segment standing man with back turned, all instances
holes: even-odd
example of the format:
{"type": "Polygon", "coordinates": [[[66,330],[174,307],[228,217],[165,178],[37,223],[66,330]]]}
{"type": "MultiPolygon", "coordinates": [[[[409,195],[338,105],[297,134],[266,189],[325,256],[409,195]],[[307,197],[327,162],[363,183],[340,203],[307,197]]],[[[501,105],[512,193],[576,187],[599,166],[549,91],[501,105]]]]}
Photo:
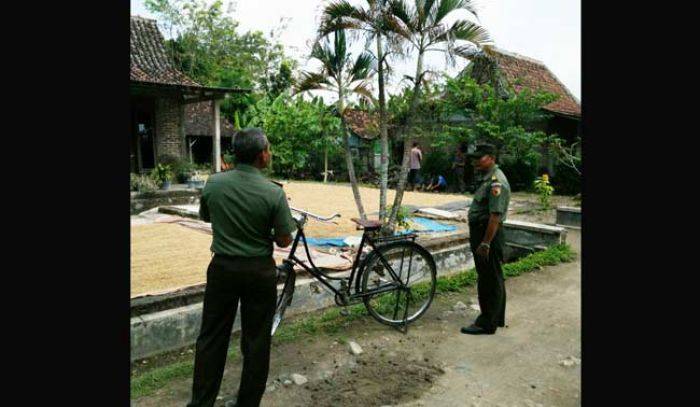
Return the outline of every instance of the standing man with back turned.
{"type": "Polygon", "coordinates": [[[273,257],[273,240],[282,248],[293,242],[291,234],[296,228],[283,190],[265,177],[260,170],[268,166],[270,161],[269,142],[260,129],[246,129],[236,134],[234,141],[235,169],[210,176],[203,190],[200,205],[200,218],[212,224],[213,238],[211,249],[214,255],[208,268],[200,334],[196,343],[192,399],[188,407],[213,406],[220,388],[233,324],[239,300],[241,305],[241,348],[243,363],[240,386],[235,407],[258,406],[265,390],[269,367],[272,322],[276,303],[276,269],[273,257]]]}
{"type": "Polygon", "coordinates": [[[504,246],[503,223],[506,219],[510,196],[510,187],[506,177],[496,164],[496,150],[493,145],[483,144],[477,146],[476,151],[469,155],[475,168],[482,176],[475,192],[468,214],[471,251],[474,255],[477,274],[477,285],[478,297],[481,313],[471,326],[460,329],[463,334],[494,334],[497,328],[505,326],[505,316],[506,294],[502,267],[504,246]]]}
{"type": "Polygon", "coordinates": [[[422,152],[420,148],[419,143],[414,142],[411,149],[410,154],[410,161],[409,182],[411,186],[411,190],[414,190],[416,185],[423,183],[420,176],[420,171],[422,159],[422,152]]]}

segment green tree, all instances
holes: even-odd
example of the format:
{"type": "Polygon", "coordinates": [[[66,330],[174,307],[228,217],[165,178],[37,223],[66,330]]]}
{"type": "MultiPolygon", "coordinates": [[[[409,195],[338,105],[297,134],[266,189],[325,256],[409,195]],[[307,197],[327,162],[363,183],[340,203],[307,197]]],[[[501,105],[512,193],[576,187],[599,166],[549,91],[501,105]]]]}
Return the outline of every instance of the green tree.
{"type": "MultiPolygon", "coordinates": [[[[338,95],[337,107],[343,127],[343,138],[348,174],[359,215],[363,220],[367,218],[364,210],[355,172],[349,140],[349,135],[344,122],[343,115],[346,104],[346,98],[351,94],[356,94],[363,98],[374,100],[369,87],[369,81],[371,77],[370,71],[372,60],[370,55],[364,52],[360,54],[353,61],[351,53],[347,49],[345,30],[339,30],[334,33],[333,43],[327,37],[323,42],[319,41],[314,44],[310,57],[317,60],[323,64],[319,72],[304,72],[296,91],[303,92],[314,90],[320,90],[333,92],[338,95]]],[[[326,178],[324,174],[324,183],[326,178]]]]}
{"type": "MultiPolygon", "coordinates": [[[[269,40],[261,31],[238,33],[239,24],[232,16],[233,10],[232,3],[224,3],[219,0],[209,4],[200,0],[145,0],[146,9],[158,15],[160,24],[164,27],[170,38],[166,43],[175,62],[182,71],[205,86],[233,87],[263,91],[271,73],[278,71],[284,58],[283,49],[274,32],[269,40]]],[[[222,112],[230,117],[234,111],[243,111],[261,97],[254,92],[233,95],[222,104],[222,112]]]]}
{"type": "Polygon", "coordinates": [[[272,171],[276,174],[289,178],[310,167],[309,160],[314,149],[323,149],[326,153],[338,151],[340,143],[341,122],[333,110],[324,104],[320,97],[308,102],[301,97],[293,98],[286,90],[274,99],[264,98],[259,101],[241,118],[237,116],[236,126],[262,128],[270,141],[273,155],[272,166],[272,171]]]}
{"type": "Polygon", "coordinates": [[[455,47],[459,46],[458,41],[463,41],[469,44],[460,47],[479,47],[491,41],[485,29],[478,24],[468,20],[460,19],[448,26],[444,21],[447,16],[458,10],[465,10],[476,16],[476,9],[470,0],[415,0],[412,6],[403,0],[391,0],[389,5],[391,13],[395,17],[393,30],[404,39],[417,54],[415,76],[409,79],[414,83],[408,108],[408,115],[403,130],[404,146],[401,169],[392,210],[387,221],[387,227],[392,230],[396,219],[398,208],[400,208],[407,179],[411,145],[411,134],[419,102],[428,71],[424,67],[424,57],[427,52],[443,52],[450,62],[454,62],[455,47]]]}

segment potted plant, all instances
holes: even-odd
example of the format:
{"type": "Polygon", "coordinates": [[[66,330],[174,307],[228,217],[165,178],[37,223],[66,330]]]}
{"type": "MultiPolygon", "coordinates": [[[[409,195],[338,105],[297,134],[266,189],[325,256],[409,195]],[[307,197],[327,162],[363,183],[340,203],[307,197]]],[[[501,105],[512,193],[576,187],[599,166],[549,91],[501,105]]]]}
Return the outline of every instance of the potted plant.
{"type": "Polygon", "coordinates": [[[153,174],[154,178],[159,185],[161,190],[167,190],[170,188],[172,177],[172,173],[170,165],[164,164],[158,164],[154,170],[153,169],[153,174]]]}

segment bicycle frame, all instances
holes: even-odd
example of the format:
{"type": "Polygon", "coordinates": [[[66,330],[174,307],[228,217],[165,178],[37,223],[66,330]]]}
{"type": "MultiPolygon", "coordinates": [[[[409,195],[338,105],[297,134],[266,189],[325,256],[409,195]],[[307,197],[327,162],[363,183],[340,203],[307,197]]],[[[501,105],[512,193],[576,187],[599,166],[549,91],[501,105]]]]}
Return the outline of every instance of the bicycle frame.
{"type": "MultiPolygon", "coordinates": [[[[353,300],[399,289],[406,289],[405,285],[386,259],[377,251],[378,258],[386,268],[394,281],[377,288],[363,292],[360,291],[359,280],[356,282],[355,293],[351,293],[352,282],[356,279],[360,267],[362,251],[366,243],[375,251],[377,250],[376,240],[368,236],[368,232],[364,231],[359,245],[357,254],[353,262],[351,272],[349,277],[334,277],[328,276],[321,272],[313,262],[303,228],[303,222],[301,222],[286,261],[300,266],[325,286],[345,301],[353,300]],[[299,244],[302,239],[310,267],[295,254],[299,244]],[[330,282],[330,280],[338,280],[345,281],[347,284],[344,291],[336,289],[330,282]]],[[[406,235],[401,237],[391,238],[382,238],[381,241],[392,240],[415,239],[416,235],[406,235]]]]}

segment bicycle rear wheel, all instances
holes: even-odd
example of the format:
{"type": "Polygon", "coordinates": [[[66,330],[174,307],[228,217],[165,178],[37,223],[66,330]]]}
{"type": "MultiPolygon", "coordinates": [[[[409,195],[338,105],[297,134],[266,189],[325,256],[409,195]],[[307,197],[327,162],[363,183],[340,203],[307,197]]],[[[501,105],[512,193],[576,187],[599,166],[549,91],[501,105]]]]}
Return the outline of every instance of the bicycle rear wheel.
{"type": "Polygon", "coordinates": [[[277,299],[276,308],[271,331],[271,336],[274,335],[282,319],[287,308],[291,303],[294,291],[296,274],[293,269],[293,265],[286,262],[277,267],[277,284],[284,283],[283,289],[281,295],[279,295],[277,299]]]}
{"type": "Polygon", "coordinates": [[[367,296],[363,298],[365,306],[370,314],[378,321],[386,325],[397,326],[414,322],[426,312],[432,302],[436,287],[436,267],[432,255],[420,245],[409,241],[397,241],[379,247],[369,255],[361,276],[360,284],[361,292],[365,293],[375,290],[387,289],[388,291],[367,296]],[[387,268],[388,264],[405,287],[399,288],[396,281],[387,268]]]}

